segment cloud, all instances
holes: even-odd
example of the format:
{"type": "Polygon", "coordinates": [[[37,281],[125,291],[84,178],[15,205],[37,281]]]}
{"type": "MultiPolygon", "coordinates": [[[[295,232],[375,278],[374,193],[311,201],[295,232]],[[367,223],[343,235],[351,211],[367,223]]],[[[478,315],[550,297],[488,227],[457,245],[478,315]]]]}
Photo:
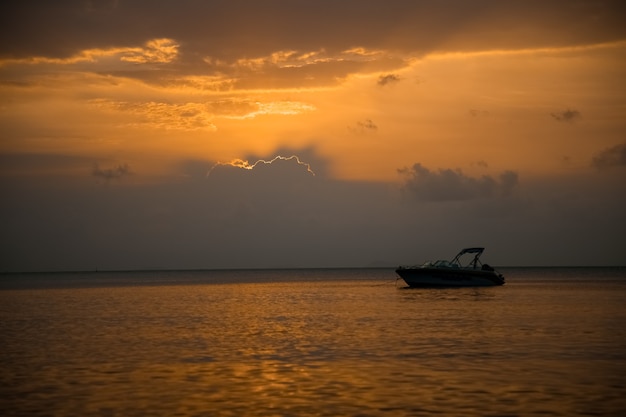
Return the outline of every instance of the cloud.
{"type": "Polygon", "coordinates": [[[536,45],[584,44],[623,39],[621,2],[612,0],[564,3],[560,2],[495,2],[491,0],[461,1],[392,1],[384,4],[377,0],[363,0],[357,9],[351,2],[320,0],[314,2],[242,1],[219,2],[219,7],[212,2],[185,0],[175,3],[159,3],[157,7],[150,0],[137,0],[132,2],[114,2],[97,8],[84,6],[95,2],[61,1],[52,2],[38,1],[34,7],[32,2],[2,2],[0,9],[5,31],[14,35],[0,37],[2,54],[15,56],[38,55],[68,56],[77,51],[97,46],[138,44],[147,40],[165,36],[180,40],[190,58],[211,51],[222,58],[231,53],[240,56],[259,56],[278,46],[281,51],[297,50],[299,46],[307,50],[317,50],[322,46],[332,51],[343,50],[359,45],[369,48],[379,47],[390,42],[405,50],[428,51],[443,47],[455,50],[480,42],[483,49],[520,45],[524,42],[536,45]],[[532,37],[527,34],[531,23],[535,32],[532,37]]]}
{"type": "Polygon", "coordinates": [[[59,65],[70,65],[82,63],[95,63],[112,59],[133,64],[150,64],[159,63],[161,64],[174,62],[178,56],[179,45],[174,40],[165,38],[153,39],[145,42],[143,46],[127,47],[116,47],[84,49],[71,56],[67,57],[34,56],[17,59],[10,59],[0,60],[0,66],[11,65],[36,65],[40,64],[59,65]]]}
{"type": "Polygon", "coordinates": [[[577,110],[569,109],[560,112],[552,113],[551,112],[551,116],[557,121],[562,122],[573,122],[581,118],[582,117],[581,113],[577,110]]]}
{"type": "Polygon", "coordinates": [[[602,169],[622,166],[626,166],[626,142],[605,149],[597,154],[592,160],[592,165],[598,169],[602,169]]]}
{"type": "Polygon", "coordinates": [[[203,60],[208,67],[203,70],[209,71],[216,75],[220,74],[228,78],[234,87],[240,89],[256,89],[304,87],[318,87],[338,84],[350,75],[359,73],[364,74],[393,70],[410,65],[407,59],[383,50],[360,47],[339,51],[327,51],[323,49],[310,51],[296,50],[274,50],[263,56],[226,59],[206,55],[203,60]]]}
{"type": "MultiPolygon", "coordinates": [[[[343,181],[319,175],[325,161],[310,149],[278,149],[272,154],[298,155],[300,161],[306,161],[318,175],[313,175],[295,159],[279,159],[271,163],[257,163],[252,170],[225,164],[215,169],[210,177],[197,178],[209,165],[203,161],[190,161],[182,169],[190,175],[163,182],[134,183],[127,187],[94,187],[90,181],[45,181],[46,175],[0,179],[0,193],[6,198],[0,206],[0,250],[4,270],[69,270],[167,268],[245,268],[366,266],[376,259],[392,265],[419,261],[454,251],[465,245],[480,244],[489,248],[491,262],[502,265],[580,265],[623,264],[623,215],[626,205],[621,178],[582,174],[575,178],[527,180],[514,198],[488,198],[489,192],[475,190],[482,185],[495,197],[518,184],[517,173],[506,172],[489,180],[469,177],[458,170],[428,170],[419,164],[407,170],[407,176],[425,177],[422,183],[450,182],[443,173],[450,172],[475,199],[455,204],[404,204],[396,184],[343,181]],[[589,246],[590,239],[599,244],[589,246]],[[472,221],[465,216],[469,211],[472,221]]],[[[97,171],[112,178],[131,169],[109,163],[97,171]]]]}
{"type": "Polygon", "coordinates": [[[508,196],[518,184],[518,173],[511,171],[505,171],[496,179],[486,175],[479,178],[474,178],[466,175],[459,169],[440,169],[436,171],[432,171],[418,163],[409,168],[402,168],[397,171],[405,178],[404,187],[408,193],[419,200],[426,201],[458,201],[508,196]]]}
{"type": "Polygon", "coordinates": [[[137,102],[117,101],[102,99],[90,100],[89,104],[97,108],[122,112],[127,115],[131,115],[135,117],[135,121],[127,124],[132,127],[148,127],[161,130],[179,130],[194,131],[201,130],[214,131],[218,128],[212,123],[213,115],[210,111],[210,107],[203,103],[194,103],[192,102],[177,104],[150,101],[148,102],[137,102]]]}
{"type": "Polygon", "coordinates": [[[383,86],[394,83],[398,82],[401,80],[399,76],[395,74],[386,74],[388,75],[383,75],[379,76],[377,83],[379,86],[383,86]]]}
{"type": "Polygon", "coordinates": [[[132,174],[131,170],[128,164],[122,164],[112,168],[100,168],[98,164],[96,163],[93,168],[92,173],[93,177],[101,178],[106,181],[114,180],[123,178],[132,174]]]}
{"type": "Polygon", "coordinates": [[[128,50],[120,59],[123,61],[139,64],[140,63],[168,63],[173,61],[177,58],[179,46],[174,40],[164,38],[162,39],[154,39],[147,42],[144,48],[134,49],[128,50]]]}
{"type": "Polygon", "coordinates": [[[469,116],[474,117],[472,118],[487,117],[490,115],[489,111],[476,109],[470,109],[468,112],[469,116]]]}
{"type": "Polygon", "coordinates": [[[355,126],[349,126],[348,129],[353,133],[358,134],[373,133],[377,131],[379,127],[369,118],[362,121],[358,121],[355,126]]]}
{"type": "Polygon", "coordinates": [[[244,70],[260,71],[265,70],[269,67],[286,68],[298,68],[318,64],[348,60],[371,61],[383,55],[380,51],[369,51],[361,48],[357,51],[353,50],[344,51],[335,56],[328,54],[324,49],[313,51],[281,50],[275,51],[267,55],[254,58],[240,58],[231,63],[214,59],[208,56],[204,59],[207,64],[215,64],[223,67],[228,66],[235,68],[239,71],[244,70]]]}
{"type": "Polygon", "coordinates": [[[259,159],[255,162],[251,164],[248,160],[238,159],[231,160],[230,162],[218,162],[210,169],[207,175],[208,176],[216,169],[223,167],[232,167],[247,170],[262,170],[264,166],[268,166],[274,164],[278,165],[286,163],[295,164],[305,168],[308,173],[315,176],[315,174],[308,163],[301,161],[299,157],[295,155],[292,155],[287,157],[279,155],[267,160],[263,159],[259,159]]]}
{"type": "Polygon", "coordinates": [[[162,130],[204,131],[213,132],[218,128],[213,122],[214,118],[218,117],[226,119],[251,119],[264,115],[296,115],[317,110],[314,106],[308,103],[293,101],[264,101],[245,99],[227,99],[219,98],[214,101],[175,103],[170,103],[151,101],[142,102],[138,101],[131,102],[102,99],[93,99],[88,103],[96,108],[123,113],[127,115],[134,116],[135,120],[126,126],[133,127],[147,127],[162,130]]]}
{"type": "Polygon", "coordinates": [[[377,0],[362,0],[362,7],[354,8],[352,4],[327,0],[313,2],[239,1],[214,3],[185,0],[175,4],[166,2],[156,6],[149,0],[139,0],[131,2],[48,2],[36,1],[36,7],[20,2],[3,2],[0,9],[4,31],[12,36],[0,36],[0,60],[6,63],[76,64],[67,71],[79,70],[130,77],[160,84],[171,81],[176,82],[183,76],[200,77],[221,77],[211,85],[220,89],[233,84],[239,89],[260,88],[317,87],[337,84],[353,73],[382,73],[377,83],[382,86],[398,82],[400,78],[395,72],[429,53],[443,52],[505,50],[540,47],[560,47],[608,43],[623,40],[626,34],[616,9],[621,4],[607,0],[581,6],[541,2],[531,5],[488,0],[439,2],[430,0],[417,2],[391,1],[389,6],[377,0]],[[529,24],[534,29],[529,36],[529,24]]]}

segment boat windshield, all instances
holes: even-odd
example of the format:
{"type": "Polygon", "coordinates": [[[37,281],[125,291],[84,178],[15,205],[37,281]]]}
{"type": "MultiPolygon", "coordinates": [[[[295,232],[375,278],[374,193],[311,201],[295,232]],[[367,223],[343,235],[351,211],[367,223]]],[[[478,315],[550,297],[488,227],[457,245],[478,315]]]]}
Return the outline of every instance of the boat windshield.
{"type": "Polygon", "coordinates": [[[456,264],[446,260],[438,260],[433,262],[431,261],[427,262],[422,266],[427,267],[448,268],[456,268],[460,267],[456,264]]]}

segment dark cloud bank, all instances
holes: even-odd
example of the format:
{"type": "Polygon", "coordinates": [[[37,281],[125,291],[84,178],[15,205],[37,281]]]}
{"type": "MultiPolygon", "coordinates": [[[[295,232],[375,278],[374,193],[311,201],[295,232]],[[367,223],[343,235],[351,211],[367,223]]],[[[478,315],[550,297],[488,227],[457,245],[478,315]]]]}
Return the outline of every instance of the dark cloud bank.
{"type": "Polygon", "coordinates": [[[146,0],[85,1],[81,0],[25,0],[1,3],[0,10],[0,57],[42,56],[68,57],[80,50],[100,47],[141,45],[150,39],[168,37],[180,43],[188,63],[208,55],[222,58],[263,56],[278,50],[292,49],[309,51],[324,48],[332,52],[357,47],[383,48],[391,44],[397,49],[427,52],[438,48],[465,49],[470,44],[486,49],[513,47],[552,46],[605,42],[624,39],[626,32],[623,24],[624,12],[623,3],[618,0],[587,0],[572,2],[549,0],[539,2],[486,0],[426,0],[418,1],[396,0],[364,0],[360,2],[327,0],[310,1],[254,0],[215,0],[211,1],[181,0],[174,2],[146,0]],[[519,36],[528,33],[529,25],[533,28],[534,36],[519,36]]]}
{"type": "Polygon", "coordinates": [[[337,181],[325,175],[324,161],[318,157],[311,167],[316,176],[292,158],[259,165],[251,170],[225,165],[216,166],[207,178],[206,173],[214,164],[195,161],[182,165],[178,181],[140,184],[141,168],[133,166],[133,182],[125,181],[126,168],[90,172],[86,167],[84,182],[67,183],[55,178],[1,177],[0,190],[6,201],[0,208],[0,270],[74,270],[166,268],[248,268],[360,266],[405,264],[453,255],[461,246],[485,245],[488,249],[490,263],[501,265],[583,265],[626,264],[622,244],[625,233],[626,191],[617,170],[572,179],[557,179],[532,182],[511,171],[495,176],[472,177],[455,168],[430,169],[418,164],[400,171],[403,184],[337,181]],[[117,180],[101,182],[101,175],[117,180]]]}

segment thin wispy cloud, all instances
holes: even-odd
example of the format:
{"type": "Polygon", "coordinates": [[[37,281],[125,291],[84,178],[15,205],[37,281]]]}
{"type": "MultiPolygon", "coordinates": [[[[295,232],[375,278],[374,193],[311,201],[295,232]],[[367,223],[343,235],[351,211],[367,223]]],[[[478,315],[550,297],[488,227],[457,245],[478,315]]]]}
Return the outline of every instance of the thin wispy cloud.
{"type": "Polygon", "coordinates": [[[471,109],[468,111],[468,115],[473,118],[479,118],[486,117],[490,116],[490,112],[486,110],[480,109],[471,109]]]}
{"type": "Polygon", "coordinates": [[[163,38],[148,40],[144,45],[132,47],[123,47],[101,48],[85,49],[70,57],[36,56],[21,58],[0,59],[0,66],[29,65],[52,65],[69,66],[77,64],[88,63],[96,64],[102,61],[108,61],[110,65],[111,60],[128,63],[137,64],[171,63],[177,58],[179,50],[179,45],[172,39],[163,38]]]}
{"type": "Polygon", "coordinates": [[[118,180],[122,178],[133,174],[128,164],[121,164],[115,167],[106,168],[102,168],[96,163],[93,168],[91,172],[92,176],[103,180],[107,182],[114,180],[118,180]]]}
{"type": "Polygon", "coordinates": [[[370,119],[368,118],[361,121],[359,121],[353,126],[349,126],[348,128],[350,132],[357,134],[375,133],[378,129],[378,126],[370,119]]]}
{"type": "Polygon", "coordinates": [[[387,75],[383,75],[379,76],[377,83],[380,86],[385,86],[387,85],[396,83],[400,81],[401,79],[398,75],[394,74],[385,74],[387,75]]]}
{"type": "Polygon", "coordinates": [[[563,122],[573,122],[578,120],[582,118],[582,115],[580,111],[572,109],[567,109],[565,110],[551,113],[551,115],[556,121],[563,122]]]}

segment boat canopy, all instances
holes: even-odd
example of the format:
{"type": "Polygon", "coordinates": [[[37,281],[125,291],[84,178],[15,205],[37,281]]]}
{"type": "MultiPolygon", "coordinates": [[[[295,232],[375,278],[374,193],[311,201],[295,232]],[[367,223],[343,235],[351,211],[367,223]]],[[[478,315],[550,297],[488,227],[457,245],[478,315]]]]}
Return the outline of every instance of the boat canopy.
{"type": "Polygon", "coordinates": [[[461,250],[461,252],[456,256],[460,256],[466,253],[481,253],[485,250],[484,249],[483,247],[472,247],[470,248],[466,248],[461,250]]]}
{"type": "Polygon", "coordinates": [[[483,247],[473,247],[467,248],[461,250],[451,262],[451,263],[456,264],[461,267],[465,267],[461,263],[460,258],[465,254],[474,254],[473,258],[466,267],[472,267],[473,269],[477,269],[479,265],[483,265],[482,264],[479,259],[481,254],[483,253],[484,249],[483,247]]]}

